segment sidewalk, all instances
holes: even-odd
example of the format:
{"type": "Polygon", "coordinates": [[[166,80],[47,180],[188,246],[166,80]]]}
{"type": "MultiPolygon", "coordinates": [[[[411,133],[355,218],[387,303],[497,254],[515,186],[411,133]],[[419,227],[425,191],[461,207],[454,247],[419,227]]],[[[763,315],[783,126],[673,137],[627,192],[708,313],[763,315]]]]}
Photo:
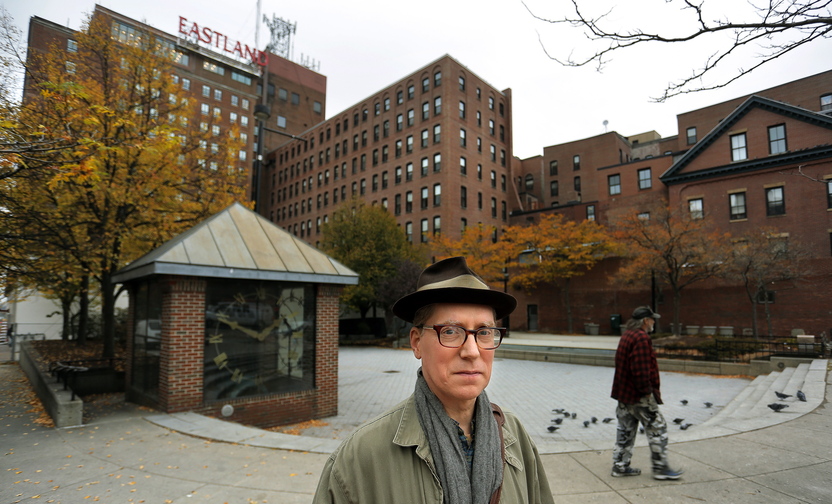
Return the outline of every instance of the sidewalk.
{"type": "MultiPolygon", "coordinates": [[[[0,436],[5,471],[0,472],[0,502],[32,502],[75,503],[83,501],[169,503],[309,503],[328,452],[359,423],[411,393],[418,363],[407,350],[341,348],[339,416],[324,420],[330,425],[307,429],[302,437],[271,433],[197,415],[166,415],[130,404],[90,405],[95,414],[87,426],[60,430],[37,426],[27,404],[32,392],[16,364],[0,365],[0,436]]],[[[832,410],[822,398],[810,398],[823,403],[802,417],[786,410],[768,417],[783,422],[769,427],[721,437],[709,437],[681,442],[742,390],[749,380],[662,372],[665,417],[683,416],[696,425],[683,432],[671,425],[671,463],[686,470],[682,481],[658,483],[647,474],[632,478],[612,478],[609,473],[615,422],[582,426],[582,418],[613,416],[614,402],[607,397],[612,370],[608,368],[497,359],[489,392],[490,399],[517,413],[539,445],[556,502],[652,503],[667,502],[832,502],[832,441],[828,434],[832,425],[832,410]],[[565,407],[579,414],[554,435],[544,431],[552,416],[551,409],[565,407]],[[699,401],[714,401],[715,408],[699,407],[699,401]],[[681,406],[683,396],[690,404],[681,406]]],[[[649,470],[649,452],[641,439],[634,457],[634,465],[649,470]]],[[[826,394],[831,391],[827,374],[826,394]]]]}

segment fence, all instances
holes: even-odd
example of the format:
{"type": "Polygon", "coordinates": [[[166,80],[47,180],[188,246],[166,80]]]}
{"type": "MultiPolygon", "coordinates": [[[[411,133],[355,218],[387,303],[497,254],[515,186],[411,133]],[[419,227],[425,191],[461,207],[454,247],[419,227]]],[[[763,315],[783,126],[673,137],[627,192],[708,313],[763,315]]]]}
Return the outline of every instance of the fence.
{"type": "Polygon", "coordinates": [[[739,362],[746,363],[752,360],[767,359],[773,356],[782,356],[816,358],[828,358],[832,349],[832,344],[826,339],[815,338],[814,343],[799,342],[793,337],[768,337],[755,340],[727,338],[717,338],[696,346],[670,345],[655,345],[656,357],[665,358],[727,362],[739,362]]]}
{"type": "Polygon", "coordinates": [[[11,360],[18,361],[20,353],[20,346],[24,341],[45,340],[46,338],[44,333],[38,333],[16,334],[13,333],[10,337],[12,341],[8,342],[11,347],[11,360]]]}

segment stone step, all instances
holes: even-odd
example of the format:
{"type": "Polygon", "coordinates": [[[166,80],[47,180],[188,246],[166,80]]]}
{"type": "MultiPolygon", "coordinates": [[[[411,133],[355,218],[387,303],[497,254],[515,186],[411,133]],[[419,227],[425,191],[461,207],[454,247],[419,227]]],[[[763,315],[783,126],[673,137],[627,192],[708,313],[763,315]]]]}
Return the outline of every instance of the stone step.
{"type": "Polygon", "coordinates": [[[800,364],[795,368],[786,368],[782,371],[758,376],[727,405],[718,413],[703,424],[712,426],[726,424],[739,420],[748,419],[755,419],[774,413],[767,405],[775,402],[788,405],[790,413],[804,414],[814,408],[817,404],[812,405],[818,398],[822,398],[825,391],[826,360],[817,360],[809,364],[800,364]],[[799,401],[796,397],[797,390],[803,391],[807,396],[812,395],[815,400],[811,400],[806,403],[799,401]],[[793,396],[783,400],[778,399],[774,391],[785,393],[793,396]]]}
{"type": "MultiPolygon", "coordinates": [[[[793,368],[787,368],[782,371],[769,373],[763,380],[759,382],[752,392],[742,403],[738,404],[734,412],[729,416],[732,418],[742,418],[746,417],[748,411],[752,409],[756,405],[768,394],[773,394],[769,391],[785,372],[790,376],[793,372],[793,368]]],[[[787,376],[782,383],[785,384],[788,380],[787,376]]]]}

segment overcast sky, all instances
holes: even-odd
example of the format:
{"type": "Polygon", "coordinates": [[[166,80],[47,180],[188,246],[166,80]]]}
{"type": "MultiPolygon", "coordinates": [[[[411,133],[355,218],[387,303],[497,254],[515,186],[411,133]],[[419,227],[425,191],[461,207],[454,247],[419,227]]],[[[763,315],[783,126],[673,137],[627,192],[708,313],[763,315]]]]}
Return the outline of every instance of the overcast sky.
{"type": "MultiPolygon", "coordinates": [[[[549,51],[562,56],[588,47],[579,32],[561,31],[532,17],[519,0],[423,0],[412,2],[389,0],[309,0],[290,2],[262,0],[262,14],[278,16],[298,24],[293,41],[294,60],[306,55],[320,63],[319,71],[328,78],[327,117],[338,113],[447,53],[499,90],[511,88],[513,95],[514,155],[524,158],[541,154],[544,147],[602,134],[607,129],[628,136],[656,129],[663,137],[677,135],[675,115],[831,69],[832,39],[801,49],[721,90],[675,98],[663,104],[651,103],[650,98],[660,95],[666,83],[688,75],[713,49],[678,46],[620,54],[600,74],[592,68],[565,68],[548,58],[541,46],[540,36],[549,51]]],[[[211,0],[103,0],[101,5],[174,35],[178,30],[179,15],[252,46],[255,39],[256,0],[234,2],[211,0]]],[[[26,34],[29,17],[35,15],[77,30],[95,2],[75,0],[0,0],[26,34]]],[[[636,12],[641,28],[655,23],[657,29],[684,22],[678,12],[656,12],[653,8],[669,8],[664,0],[624,0],[612,13],[613,20],[636,12]]],[[[568,0],[526,0],[528,7],[545,17],[568,0]]],[[[746,6],[745,0],[707,0],[721,9],[714,16],[729,15],[731,5],[746,6]]],[[[268,39],[268,29],[261,23],[259,42],[263,47],[268,39]]],[[[735,66],[751,66],[751,55],[744,61],[735,62],[735,66]]],[[[604,0],[582,0],[597,8],[604,0]]]]}

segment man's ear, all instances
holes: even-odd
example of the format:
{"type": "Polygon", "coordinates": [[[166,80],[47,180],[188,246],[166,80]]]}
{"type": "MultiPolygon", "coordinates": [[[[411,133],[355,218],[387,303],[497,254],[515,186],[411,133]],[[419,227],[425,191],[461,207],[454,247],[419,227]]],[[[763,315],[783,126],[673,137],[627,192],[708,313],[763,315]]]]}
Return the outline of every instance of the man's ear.
{"type": "Polygon", "coordinates": [[[421,359],[421,351],[419,347],[421,340],[422,330],[414,326],[411,328],[409,336],[410,336],[410,344],[413,351],[414,355],[417,359],[421,359]]]}

